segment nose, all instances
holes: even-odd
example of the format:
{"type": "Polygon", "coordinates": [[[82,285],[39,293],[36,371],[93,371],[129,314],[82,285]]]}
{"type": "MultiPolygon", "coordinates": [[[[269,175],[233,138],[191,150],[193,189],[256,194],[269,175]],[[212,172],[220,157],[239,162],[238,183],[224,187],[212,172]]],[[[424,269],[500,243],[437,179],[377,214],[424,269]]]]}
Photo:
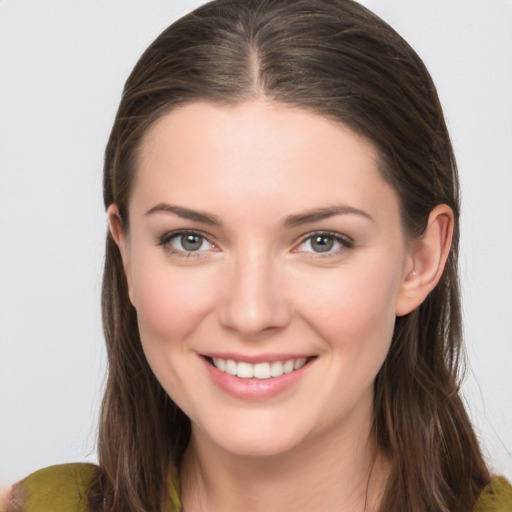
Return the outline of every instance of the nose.
{"type": "Polygon", "coordinates": [[[272,258],[255,250],[252,255],[246,254],[232,262],[219,310],[220,322],[226,328],[236,332],[245,337],[253,337],[262,333],[284,328],[289,322],[291,315],[291,309],[282,285],[282,281],[279,277],[279,265],[272,262],[272,258]]]}

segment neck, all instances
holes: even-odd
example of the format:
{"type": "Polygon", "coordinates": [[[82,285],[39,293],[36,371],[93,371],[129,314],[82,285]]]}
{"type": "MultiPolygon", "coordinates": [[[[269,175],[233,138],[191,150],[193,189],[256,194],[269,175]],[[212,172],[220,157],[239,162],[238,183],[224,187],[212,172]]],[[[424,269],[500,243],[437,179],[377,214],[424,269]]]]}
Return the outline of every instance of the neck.
{"type": "Polygon", "coordinates": [[[285,512],[299,510],[354,512],[373,512],[378,510],[390,465],[378,451],[372,437],[370,425],[355,435],[342,436],[327,432],[285,453],[273,456],[242,456],[224,451],[193,429],[192,440],[184,458],[181,470],[183,512],[200,510],[206,512],[227,512],[243,510],[247,512],[285,512]]]}

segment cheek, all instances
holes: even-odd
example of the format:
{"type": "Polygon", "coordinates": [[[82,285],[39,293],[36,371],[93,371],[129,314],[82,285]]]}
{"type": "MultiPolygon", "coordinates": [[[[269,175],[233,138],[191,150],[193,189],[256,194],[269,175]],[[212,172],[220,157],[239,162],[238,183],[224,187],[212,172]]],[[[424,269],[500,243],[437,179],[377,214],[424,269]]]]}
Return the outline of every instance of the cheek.
{"type": "Polygon", "coordinates": [[[165,343],[179,342],[195,329],[203,317],[209,313],[214,303],[214,293],[215,285],[214,278],[206,268],[203,272],[197,268],[174,268],[164,261],[155,261],[140,259],[145,263],[139,266],[135,266],[133,274],[133,291],[134,299],[142,341],[146,345],[160,342],[165,343]]]}
{"type": "Polygon", "coordinates": [[[215,302],[214,293],[214,276],[208,276],[197,268],[176,268],[155,258],[141,258],[142,265],[135,265],[132,272],[133,280],[134,302],[137,312],[137,320],[143,349],[148,362],[157,379],[173,400],[192,416],[194,410],[188,410],[188,406],[194,401],[188,390],[197,390],[201,383],[194,385],[194,373],[189,370],[190,361],[195,359],[187,342],[191,333],[197,332],[198,325],[202,324],[205,317],[209,315],[215,302]]]}
{"type": "Polygon", "coordinates": [[[395,320],[394,304],[397,287],[397,278],[391,273],[384,273],[381,267],[374,270],[341,271],[327,279],[313,281],[304,300],[301,308],[308,321],[323,338],[327,340],[332,350],[341,352],[345,358],[350,354],[356,359],[369,357],[383,360],[387,353],[393,332],[395,320]]]}

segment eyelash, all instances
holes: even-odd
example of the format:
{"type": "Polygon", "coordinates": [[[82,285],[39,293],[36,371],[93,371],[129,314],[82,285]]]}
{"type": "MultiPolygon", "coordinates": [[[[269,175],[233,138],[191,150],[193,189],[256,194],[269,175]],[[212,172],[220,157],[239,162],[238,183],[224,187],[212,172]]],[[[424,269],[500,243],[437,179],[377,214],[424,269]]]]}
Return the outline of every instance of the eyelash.
{"type": "Polygon", "coordinates": [[[216,246],[203,232],[192,230],[180,230],[166,233],[157,239],[157,245],[162,246],[166,252],[179,257],[189,258],[192,257],[200,257],[204,256],[204,250],[189,251],[177,249],[170,244],[173,240],[186,235],[191,235],[196,236],[204,241],[208,242],[211,246],[216,247],[216,246]]]}
{"type": "MultiPolygon", "coordinates": [[[[335,256],[347,249],[351,249],[355,246],[353,240],[346,236],[335,232],[323,231],[317,231],[308,234],[301,239],[300,243],[297,244],[292,252],[300,252],[309,253],[315,258],[326,258],[335,256]],[[323,237],[331,239],[341,245],[335,251],[330,249],[324,252],[310,251],[299,251],[297,248],[309,241],[311,242],[315,238],[323,237]]],[[[192,257],[202,257],[206,251],[202,250],[190,251],[178,249],[172,246],[171,242],[175,239],[188,235],[196,236],[204,242],[208,243],[214,248],[218,247],[205,234],[199,231],[191,230],[180,230],[166,233],[157,239],[157,245],[162,246],[166,252],[181,257],[189,258],[192,257]]]]}
{"type": "Polygon", "coordinates": [[[341,245],[340,247],[334,250],[329,250],[324,252],[310,251],[299,251],[295,248],[293,252],[303,252],[312,254],[308,257],[321,258],[325,258],[337,256],[345,250],[354,248],[354,244],[353,240],[345,235],[340,235],[339,233],[326,231],[316,231],[308,234],[302,238],[300,242],[296,247],[299,247],[309,241],[311,245],[312,240],[323,237],[331,239],[341,245]]]}

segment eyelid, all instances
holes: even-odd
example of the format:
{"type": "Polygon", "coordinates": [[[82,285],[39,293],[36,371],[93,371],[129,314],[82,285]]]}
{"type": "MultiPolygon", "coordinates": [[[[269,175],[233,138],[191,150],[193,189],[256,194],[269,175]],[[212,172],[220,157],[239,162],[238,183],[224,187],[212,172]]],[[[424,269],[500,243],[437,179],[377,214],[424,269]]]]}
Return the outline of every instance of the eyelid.
{"type": "MultiPolygon", "coordinates": [[[[216,251],[220,250],[218,244],[213,241],[210,235],[199,230],[193,229],[177,229],[165,233],[156,238],[156,245],[162,246],[169,253],[185,257],[200,257],[213,250],[216,251]],[[202,238],[212,246],[212,249],[192,251],[181,250],[172,246],[170,243],[174,238],[187,234],[197,235],[202,238]]],[[[354,247],[354,242],[352,238],[338,232],[319,230],[302,235],[292,249],[292,252],[308,253],[314,257],[325,257],[334,256],[345,250],[350,249],[354,247]],[[323,252],[307,251],[298,250],[300,246],[315,236],[324,236],[332,238],[342,246],[340,248],[323,252]]]]}
{"type": "Polygon", "coordinates": [[[163,247],[168,253],[185,257],[199,257],[204,256],[204,252],[208,252],[213,249],[192,251],[181,250],[173,247],[170,243],[174,238],[188,234],[195,235],[202,238],[210,244],[214,250],[219,250],[218,244],[212,241],[212,237],[209,235],[199,230],[193,229],[179,229],[167,232],[156,238],[156,244],[163,247]]]}
{"type": "Polygon", "coordinates": [[[293,252],[300,252],[312,254],[312,257],[327,257],[336,255],[343,251],[354,247],[354,242],[352,238],[346,235],[337,232],[322,230],[314,231],[301,236],[298,242],[294,245],[293,252]],[[307,241],[315,237],[316,236],[324,236],[332,238],[343,247],[333,251],[318,252],[312,251],[300,251],[298,248],[307,241]]]}

